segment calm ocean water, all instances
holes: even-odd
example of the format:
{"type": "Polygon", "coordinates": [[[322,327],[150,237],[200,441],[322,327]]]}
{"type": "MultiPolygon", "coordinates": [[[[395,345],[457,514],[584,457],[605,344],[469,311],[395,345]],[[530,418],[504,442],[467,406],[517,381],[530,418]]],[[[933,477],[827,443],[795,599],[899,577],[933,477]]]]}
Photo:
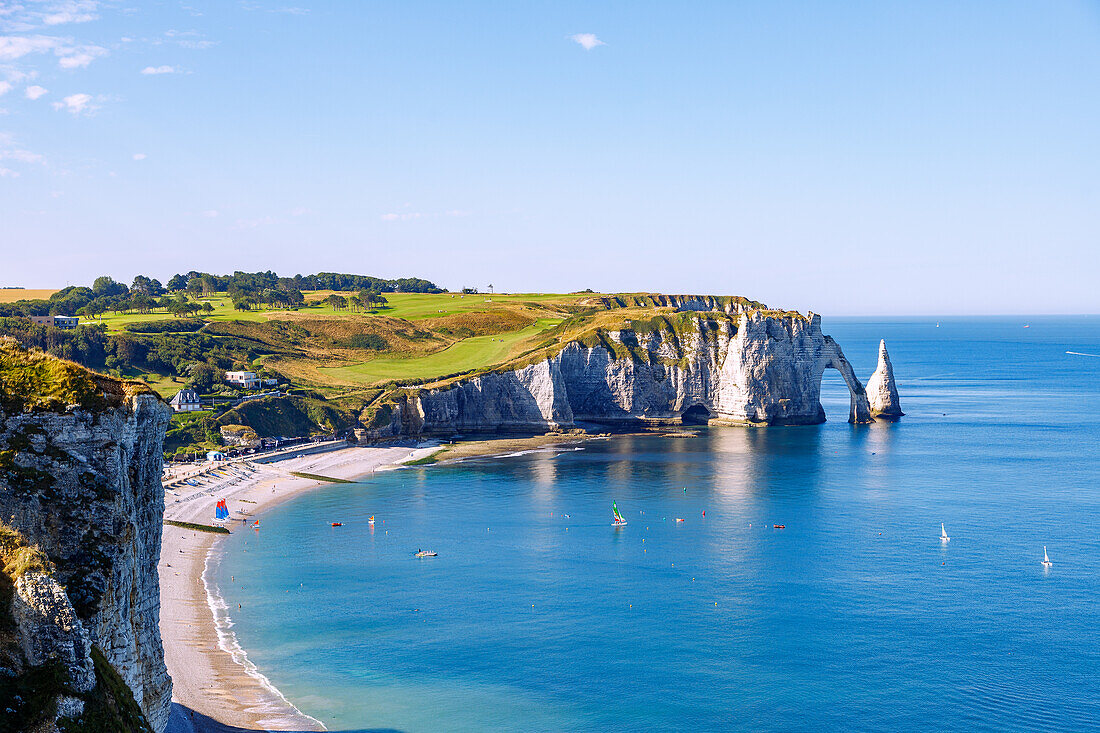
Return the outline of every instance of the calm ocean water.
{"type": "Polygon", "coordinates": [[[587,443],[581,451],[539,453],[388,473],[361,484],[321,489],[265,514],[259,533],[236,532],[215,575],[233,615],[234,630],[251,659],[292,702],[334,730],[462,731],[819,730],[1100,730],[1100,357],[1065,353],[1100,354],[1100,318],[1015,318],[976,319],[825,320],[864,382],[874,369],[879,336],[887,339],[907,416],[897,423],[855,427],[846,424],[848,397],[838,373],[826,372],[824,426],[756,430],[714,427],[692,438],[626,437],[587,443]],[[630,522],[620,530],[609,526],[612,500],[630,522]],[[417,548],[435,549],[439,558],[414,560],[417,548]],[[1045,544],[1055,565],[1048,572],[1039,564],[1045,544]],[[942,521],[952,541],[939,542],[942,521]]]}

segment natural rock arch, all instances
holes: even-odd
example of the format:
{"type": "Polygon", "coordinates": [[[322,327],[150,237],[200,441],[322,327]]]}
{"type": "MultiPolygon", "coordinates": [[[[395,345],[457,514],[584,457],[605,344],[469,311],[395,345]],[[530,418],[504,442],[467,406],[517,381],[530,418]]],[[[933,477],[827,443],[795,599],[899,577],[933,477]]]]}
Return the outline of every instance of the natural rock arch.
{"type": "MultiPolygon", "coordinates": [[[[856,376],[852,367],[844,355],[839,346],[830,336],[825,336],[824,362],[822,368],[822,375],[825,368],[831,368],[839,371],[850,393],[850,407],[849,422],[855,424],[861,424],[874,422],[871,412],[868,396],[864,387],[856,376]]],[[[818,375],[819,393],[821,375],[818,375]]]]}

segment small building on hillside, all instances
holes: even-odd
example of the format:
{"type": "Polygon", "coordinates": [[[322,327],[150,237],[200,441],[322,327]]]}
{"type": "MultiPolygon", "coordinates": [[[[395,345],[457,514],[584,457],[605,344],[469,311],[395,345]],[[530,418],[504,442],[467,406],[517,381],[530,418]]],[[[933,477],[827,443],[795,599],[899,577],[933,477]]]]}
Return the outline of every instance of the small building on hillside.
{"type": "Polygon", "coordinates": [[[233,371],[225,373],[226,382],[236,387],[243,389],[258,389],[261,385],[261,381],[257,373],[248,371],[233,371]]]}
{"type": "Polygon", "coordinates": [[[225,453],[218,451],[209,451],[206,455],[207,461],[224,461],[227,457],[225,453]]]}
{"type": "Polygon", "coordinates": [[[79,317],[71,316],[55,315],[57,316],[29,316],[30,320],[37,325],[52,325],[61,329],[71,329],[76,328],[79,324],[79,317]]]}
{"type": "Polygon", "coordinates": [[[186,412],[197,411],[202,409],[199,395],[194,389],[182,389],[168,402],[175,412],[186,412]]]}

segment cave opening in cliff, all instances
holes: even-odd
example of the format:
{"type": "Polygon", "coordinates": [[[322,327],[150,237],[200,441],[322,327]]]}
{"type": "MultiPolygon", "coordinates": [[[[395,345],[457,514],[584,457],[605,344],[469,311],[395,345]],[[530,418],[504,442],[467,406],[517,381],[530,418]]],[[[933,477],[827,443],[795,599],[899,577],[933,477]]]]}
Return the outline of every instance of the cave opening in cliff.
{"type": "Polygon", "coordinates": [[[703,405],[698,404],[690,407],[681,414],[681,422],[685,425],[706,425],[713,416],[711,412],[703,405]]]}

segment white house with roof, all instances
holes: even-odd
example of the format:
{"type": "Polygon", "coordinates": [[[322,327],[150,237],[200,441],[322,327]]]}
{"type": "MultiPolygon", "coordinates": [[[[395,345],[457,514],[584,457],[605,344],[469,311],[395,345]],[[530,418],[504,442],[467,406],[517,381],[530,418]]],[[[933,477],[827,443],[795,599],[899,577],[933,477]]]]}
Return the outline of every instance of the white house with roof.
{"type": "Polygon", "coordinates": [[[200,398],[197,392],[192,389],[182,389],[170,401],[169,403],[175,412],[186,412],[197,411],[202,409],[200,398]]]}
{"type": "Polygon", "coordinates": [[[225,374],[226,382],[236,387],[243,389],[258,389],[261,385],[261,380],[257,373],[249,371],[230,371],[225,374]]]}

